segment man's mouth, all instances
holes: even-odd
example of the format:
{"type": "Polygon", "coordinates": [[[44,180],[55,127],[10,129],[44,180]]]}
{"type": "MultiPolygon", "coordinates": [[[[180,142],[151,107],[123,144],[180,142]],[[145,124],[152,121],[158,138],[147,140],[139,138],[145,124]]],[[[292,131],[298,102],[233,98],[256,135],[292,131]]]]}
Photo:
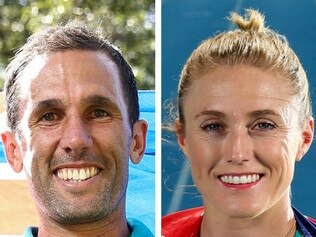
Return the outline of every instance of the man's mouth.
{"type": "Polygon", "coordinates": [[[59,178],[65,180],[65,181],[76,182],[81,182],[85,180],[89,179],[96,175],[102,171],[98,168],[94,167],[86,167],[84,168],[62,168],[57,170],[56,173],[59,178]]]}
{"type": "Polygon", "coordinates": [[[261,177],[261,175],[259,174],[250,174],[246,175],[225,175],[219,176],[220,180],[224,183],[231,184],[243,184],[254,183],[258,181],[261,177]]]}

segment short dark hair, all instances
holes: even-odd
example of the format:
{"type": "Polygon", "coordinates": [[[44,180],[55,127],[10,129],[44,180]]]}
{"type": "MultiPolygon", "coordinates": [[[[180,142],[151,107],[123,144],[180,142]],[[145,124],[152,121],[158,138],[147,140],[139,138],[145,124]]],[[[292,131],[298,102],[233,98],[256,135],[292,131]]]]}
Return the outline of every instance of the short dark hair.
{"type": "Polygon", "coordinates": [[[135,77],[131,68],[123,56],[120,50],[113,45],[106,39],[102,33],[91,29],[81,23],[69,23],[61,27],[61,25],[49,28],[34,34],[28,38],[27,42],[18,50],[14,58],[6,69],[5,90],[5,105],[7,113],[7,119],[9,128],[14,132],[16,132],[19,118],[18,114],[20,101],[21,86],[17,79],[29,63],[35,56],[47,53],[51,53],[72,50],[88,50],[105,52],[117,65],[119,69],[120,77],[125,103],[127,106],[131,128],[135,122],[139,119],[139,107],[137,90],[135,77]]]}

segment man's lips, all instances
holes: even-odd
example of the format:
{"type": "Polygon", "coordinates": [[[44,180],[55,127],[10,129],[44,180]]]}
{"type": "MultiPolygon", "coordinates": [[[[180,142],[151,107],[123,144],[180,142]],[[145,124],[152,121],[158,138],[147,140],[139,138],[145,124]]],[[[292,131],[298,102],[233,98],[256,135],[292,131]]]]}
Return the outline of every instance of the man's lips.
{"type": "Polygon", "coordinates": [[[55,173],[58,177],[59,178],[66,181],[80,182],[91,178],[99,173],[100,173],[101,169],[97,167],[93,166],[89,166],[91,167],[83,167],[77,168],[71,167],[56,169],[55,173]]]}
{"type": "Polygon", "coordinates": [[[228,184],[240,185],[241,184],[248,184],[255,183],[264,175],[257,173],[251,173],[247,174],[229,174],[219,175],[218,177],[223,183],[228,184]]]}
{"type": "Polygon", "coordinates": [[[60,179],[66,181],[76,182],[80,182],[86,180],[87,180],[99,174],[103,169],[104,168],[100,166],[94,162],[76,162],[72,163],[66,163],[55,166],[54,170],[54,174],[60,179]]]}

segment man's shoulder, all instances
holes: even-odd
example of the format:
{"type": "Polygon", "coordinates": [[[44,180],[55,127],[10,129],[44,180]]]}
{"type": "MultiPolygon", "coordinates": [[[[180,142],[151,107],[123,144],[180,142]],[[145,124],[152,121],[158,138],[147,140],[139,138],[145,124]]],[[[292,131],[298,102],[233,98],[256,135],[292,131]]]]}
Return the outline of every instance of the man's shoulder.
{"type": "Polygon", "coordinates": [[[293,206],[292,206],[297,224],[299,228],[302,232],[304,236],[309,237],[311,237],[316,236],[316,220],[303,214],[297,209],[293,206]]]}
{"type": "Polygon", "coordinates": [[[138,220],[133,218],[128,218],[127,221],[129,226],[131,230],[131,237],[140,237],[144,236],[153,237],[154,235],[152,233],[145,224],[138,220]]]}
{"type": "Polygon", "coordinates": [[[30,227],[26,228],[24,232],[23,237],[37,237],[38,235],[38,228],[36,227],[30,227]]]}
{"type": "MultiPolygon", "coordinates": [[[[151,232],[141,221],[131,218],[130,218],[127,220],[132,232],[131,237],[144,237],[142,236],[151,237],[155,236],[151,233],[151,232]]],[[[38,235],[38,228],[36,227],[28,227],[24,232],[23,237],[37,237],[38,235]]]]}
{"type": "MultiPolygon", "coordinates": [[[[154,236],[151,232],[147,227],[147,226],[140,221],[132,218],[130,218],[126,221],[128,221],[128,225],[130,226],[132,234],[131,233],[131,237],[141,237],[145,236],[148,237],[152,237],[154,236]]],[[[38,235],[38,228],[36,227],[28,227],[24,232],[23,237],[37,237],[38,235]]]]}
{"type": "Polygon", "coordinates": [[[199,236],[200,228],[204,212],[204,208],[202,207],[196,207],[198,208],[194,208],[181,211],[167,215],[162,218],[162,235],[165,237],[175,237],[179,236],[183,237],[188,236],[199,236]]]}

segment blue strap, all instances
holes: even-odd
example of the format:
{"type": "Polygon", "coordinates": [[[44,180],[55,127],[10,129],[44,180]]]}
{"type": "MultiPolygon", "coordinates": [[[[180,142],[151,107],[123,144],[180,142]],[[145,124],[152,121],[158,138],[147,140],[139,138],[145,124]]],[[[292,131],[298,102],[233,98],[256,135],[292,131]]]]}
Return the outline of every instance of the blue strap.
{"type": "Polygon", "coordinates": [[[295,207],[292,206],[294,213],[296,221],[298,225],[304,236],[305,237],[316,237],[316,224],[312,222],[295,208],[295,207]]]}

